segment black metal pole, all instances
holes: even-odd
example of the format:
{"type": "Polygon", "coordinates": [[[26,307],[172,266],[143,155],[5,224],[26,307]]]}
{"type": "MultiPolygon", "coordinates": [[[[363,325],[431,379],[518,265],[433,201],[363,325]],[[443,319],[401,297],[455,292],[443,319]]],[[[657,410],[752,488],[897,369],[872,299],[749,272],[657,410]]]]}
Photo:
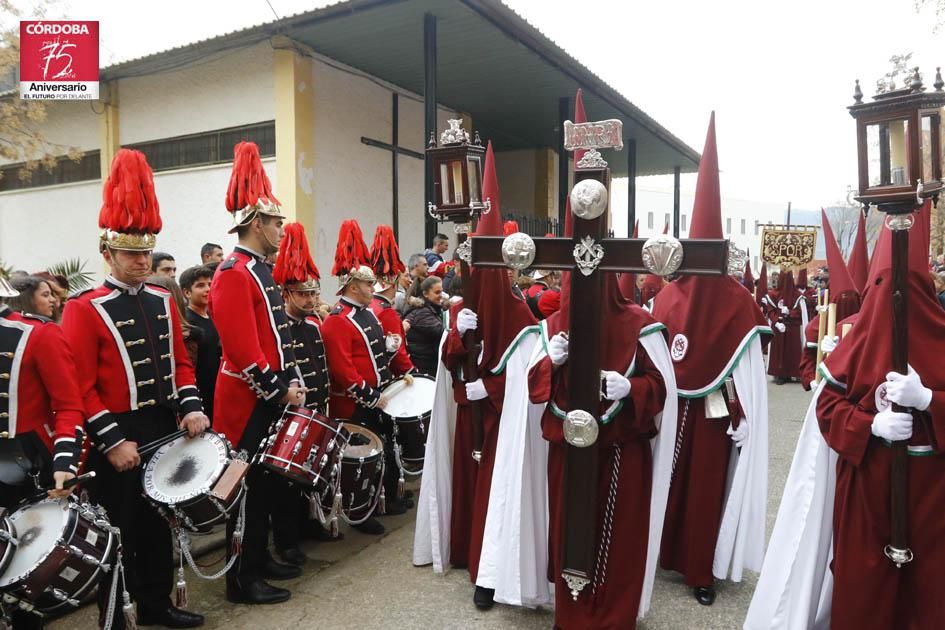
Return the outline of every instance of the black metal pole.
{"type": "Polygon", "coordinates": [[[558,118],[560,130],[559,134],[558,157],[558,217],[559,229],[563,232],[565,221],[565,217],[567,197],[569,193],[569,183],[568,179],[570,155],[564,148],[564,131],[563,122],[569,119],[570,99],[562,96],[559,100],[559,113],[558,118]]]}
{"type": "MultiPolygon", "coordinates": [[[[425,127],[424,146],[428,145],[431,135],[437,134],[437,23],[435,15],[428,13],[424,15],[424,99],[425,127]]],[[[434,201],[434,180],[431,161],[426,160],[425,167],[425,199],[423,211],[424,215],[425,236],[424,245],[430,244],[437,231],[437,224],[427,211],[428,205],[434,201]]]]}
{"type": "Polygon", "coordinates": [[[627,151],[628,181],[627,236],[632,238],[636,217],[636,182],[637,164],[636,141],[633,139],[628,139],[626,143],[627,151]]]}
{"type": "Polygon", "coordinates": [[[680,198],[681,170],[679,166],[674,167],[673,210],[673,236],[678,239],[680,236],[680,198]]]}
{"type": "Polygon", "coordinates": [[[392,144],[394,148],[392,152],[392,227],[395,237],[399,240],[399,185],[398,166],[399,156],[397,148],[399,145],[399,96],[395,91],[392,95],[392,144]]]}

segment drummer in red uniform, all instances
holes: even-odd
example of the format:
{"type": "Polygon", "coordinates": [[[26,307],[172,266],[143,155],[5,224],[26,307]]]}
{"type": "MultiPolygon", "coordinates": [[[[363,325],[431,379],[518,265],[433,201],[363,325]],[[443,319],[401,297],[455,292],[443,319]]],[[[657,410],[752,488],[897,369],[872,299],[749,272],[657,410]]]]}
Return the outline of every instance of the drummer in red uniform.
{"type": "MultiPolygon", "coordinates": [[[[125,587],[136,602],[140,624],[184,628],[202,625],[204,617],[172,606],[169,595],[174,586],[171,530],[166,520],[143,497],[138,447],[184,428],[195,436],[209,426],[195,382],[195,374],[183,341],[180,316],[169,291],[143,282],[151,272],[151,253],[162,225],[150,168],[141,152],[123,149],[116,154],[105,187],[99,221],[101,232],[100,249],[110,272],[103,285],[80,294],[66,304],[61,325],[66,339],[74,354],[79,391],[83,399],[87,431],[95,448],[89,451],[87,466],[98,475],[89,487],[92,498],[106,508],[111,523],[121,530],[125,587]]],[[[108,606],[110,588],[99,588],[100,624],[108,606]]],[[[117,615],[112,628],[122,628],[126,618],[117,615]]],[[[131,604],[126,604],[125,615],[133,616],[131,604]]]]}
{"type": "MultiPolygon", "coordinates": [[[[13,312],[8,305],[0,303],[0,506],[12,512],[20,501],[37,494],[37,487],[55,486],[47,495],[57,498],[67,496],[72,489],[63,489],[64,482],[75,478],[79,451],[83,440],[83,406],[76,379],[73,357],[60,328],[43,316],[13,312]],[[20,461],[32,466],[28,471],[20,466],[20,461]]],[[[42,628],[43,618],[12,607],[2,612],[15,628],[42,628]]],[[[0,275],[0,298],[14,298],[19,293],[0,275]]]]}
{"type": "Polygon", "coordinates": [[[378,225],[371,250],[371,266],[377,280],[374,286],[374,297],[370,308],[381,323],[385,337],[385,345],[388,352],[392,354],[390,365],[393,373],[404,374],[413,370],[414,366],[407,352],[405,341],[405,332],[402,320],[393,303],[401,275],[405,272],[405,267],[400,258],[399,248],[390,225],[378,225]]]}
{"type": "MultiPolygon", "coordinates": [[[[273,278],[282,288],[297,364],[306,389],[305,407],[323,415],[328,414],[329,380],[325,351],[320,332],[321,321],[315,313],[320,294],[320,274],[311,257],[304,228],[300,223],[291,223],[285,226],[285,232],[273,272],[273,278]]],[[[292,502],[277,507],[277,513],[272,519],[274,545],[279,556],[290,564],[303,565],[307,558],[298,545],[303,533],[321,541],[331,539],[320,523],[310,521],[309,498],[303,493],[299,493],[292,502]]]]}
{"type": "MultiPolygon", "coordinates": [[[[332,417],[360,424],[384,439],[386,467],[381,502],[387,514],[402,514],[409,505],[397,496],[399,475],[392,447],[391,429],[380,413],[388,402],[382,395],[382,389],[403,372],[404,366],[391,366],[392,353],[388,349],[386,336],[379,320],[370,307],[374,299],[374,285],[378,281],[369,265],[370,257],[359,226],[353,219],[342,223],[332,274],[339,277],[341,298],[322,326],[331,383],[330,409],[332,417]]],[[[384,533],[384,526],[372,516],[356,527],[362,532],[376,534],[384,533]]],[[[412,378],[408,373],[406,381],[412,384],[412,378]]]]}
{"type": "MultiPolygon", "coordinates": [[[[233,169],[226,198],[226,208],[233,215],[234,225],[229,231],[237,234],[239,244],[218,268],[212,281],[209,308],[221,340],[223,355],[215,392],[214,427],[225,435],[235,447],[253,457],[286,404],[304,404],[305,393],[297,367],[289,323],[281,293],[265,260],[277,251],[284,234],[282,212],[261,162],[258,148],[254,143],[242,142],[235,146],[233,169]]],[[[260,466],[254,464],[246,478],[248,490],[243,534],[234,541],[235,521],[230,518],[227,528],[228,550],[241,553],[236,566],[227,573],[227,598],[233,603],[268,604],[286,601],[291,595],[288,590],[273,586],[264,580],[291,579],[301,574],[300,567],[277,563],[268,552],[269,522],[275,506],[292,501],[294,490],[285,479],[264,472],[260,466]]]]}

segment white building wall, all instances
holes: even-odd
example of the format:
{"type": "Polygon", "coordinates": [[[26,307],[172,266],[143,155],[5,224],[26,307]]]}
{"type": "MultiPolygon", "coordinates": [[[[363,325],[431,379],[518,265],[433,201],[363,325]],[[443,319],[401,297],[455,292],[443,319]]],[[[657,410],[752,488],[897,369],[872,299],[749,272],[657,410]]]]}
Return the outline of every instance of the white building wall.
{"type": "MultiPolygon", "coordinates": [[[[47,118],[36,126],[49,145],[48,153],[64,155],[73,147],[83,152],[100,149],[99,118],[102,108],[98,102],[78,101],[48,101],[46,105],[47,118]]],[[[7,164],[13,161],[0,158],[0,165],[7,164]]]]}
{"type": "Polygon", "coordinates": [[[271,120],[275,119],[273,60],[272,47],[266,42],[253,47],[223,52],[205,61],[181,69],[119,80],[120,142],[125,145],[271,120]]]}

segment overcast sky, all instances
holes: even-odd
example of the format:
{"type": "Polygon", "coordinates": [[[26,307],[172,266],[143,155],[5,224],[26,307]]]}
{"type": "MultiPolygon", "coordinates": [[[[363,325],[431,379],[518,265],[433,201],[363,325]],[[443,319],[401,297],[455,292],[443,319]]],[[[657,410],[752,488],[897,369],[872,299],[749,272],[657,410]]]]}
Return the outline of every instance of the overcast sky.
{"type": "MultiPolygon", "coordinates": [[[[795,207],[815,208],[843,199],[847,186],[856,184],[854,125],[845,108],[851,104],[854,79],[859,78],[869,97],[877,79],[890,69],[889,56],[913,51],[913,62],[921,66],[927,86],[932,83],[936,65],[945,65],[945,27],[936,34],[931,8],[917,14],[913,0],[795,0],[786,3],[767,0],[688,0],[668,2],[621,0],[505,0],[507,4],[621,93],[698,151],[702,150],[709,111],[716,110],[723,196],[763,201],[794,202],[795,207]]],[[[311,9],[331,2],[307,0],[262,0],[130,2],[126,0],[58,0],[48,18],[63,17],[100,20],[103,66],[275,19],[311,9]]]]}

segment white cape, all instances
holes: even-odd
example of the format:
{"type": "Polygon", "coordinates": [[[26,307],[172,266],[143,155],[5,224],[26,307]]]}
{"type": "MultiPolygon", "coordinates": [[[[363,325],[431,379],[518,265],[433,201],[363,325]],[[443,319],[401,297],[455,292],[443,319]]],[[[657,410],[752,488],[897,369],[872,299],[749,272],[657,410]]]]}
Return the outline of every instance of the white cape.
{"type": "Polygon", "coordinates": [[[757,572],[761,570],[765,551],[765,533],[767,508],[768,428],[768,406],[766,373],[759,334],[754,334],[741,356],[736,355],[732,374],[737,395],[748,422],[749,436],[740,451],[732,446],[724,509],[713,564],[713,573],[716,578],[740,582],[745,568],[757,572]]]}
{"type": "MultiPolygon", "coordinates": [[[[418,500],[413,557],[413,565],[420,566],[432,564],[435,572],[441,573],[449,563],[450,535],[450,520],[452,497],[452,461],[456,416],[456,404],[453,397],[451,372],[439,360],[437,371],[434,404],[429,425],[420,492],[418,500]]],[[[448,325],[441,338],[440,349],[441,356],[448,332],[448,325]]]]}
{"type": "Polygon", "coordinates": [[[830,623],[830,607],[832,592],[832,575],[828,568],[832,557],[832,524],[836,478],[837,455],[823,439],[816,416],[817,400],[826,383],[826,379],[819,385],[809,406],[795,452],[761,574],[752,599],[744,626],[745,630],[828,630],[830,623]]]}
{"type": "MultiPolygon", "coordinates": [[[[552,603],[554,586],[547,581],[548,548],[547,445],[541,436],[540,421],[544,406],[528,403],[527,370],[546,354],[547,330],[543,322],[541,328],[542,340],[522,370],[508,370],[506,394],[497,454],[497,467],[494,473],[477,585],[495,589],[495,601],[514,605],[535,606],[552,603]],[[498,462],[502,462],[501,477],[498,462]]],[[[641,331],[640,343],[663,377],[666,390],[663,412],[655,418],[660,433],[650,442],[654,457],[647,561],[638,617],[643,617],[648,611],[652,593],[670,481],[677,420],[677,396],[674,371],[666,343],[662,333],[663,325],[655,324],[641,331]]],[[[626,372],[632,373],[635,361],[626,372]]]]}

